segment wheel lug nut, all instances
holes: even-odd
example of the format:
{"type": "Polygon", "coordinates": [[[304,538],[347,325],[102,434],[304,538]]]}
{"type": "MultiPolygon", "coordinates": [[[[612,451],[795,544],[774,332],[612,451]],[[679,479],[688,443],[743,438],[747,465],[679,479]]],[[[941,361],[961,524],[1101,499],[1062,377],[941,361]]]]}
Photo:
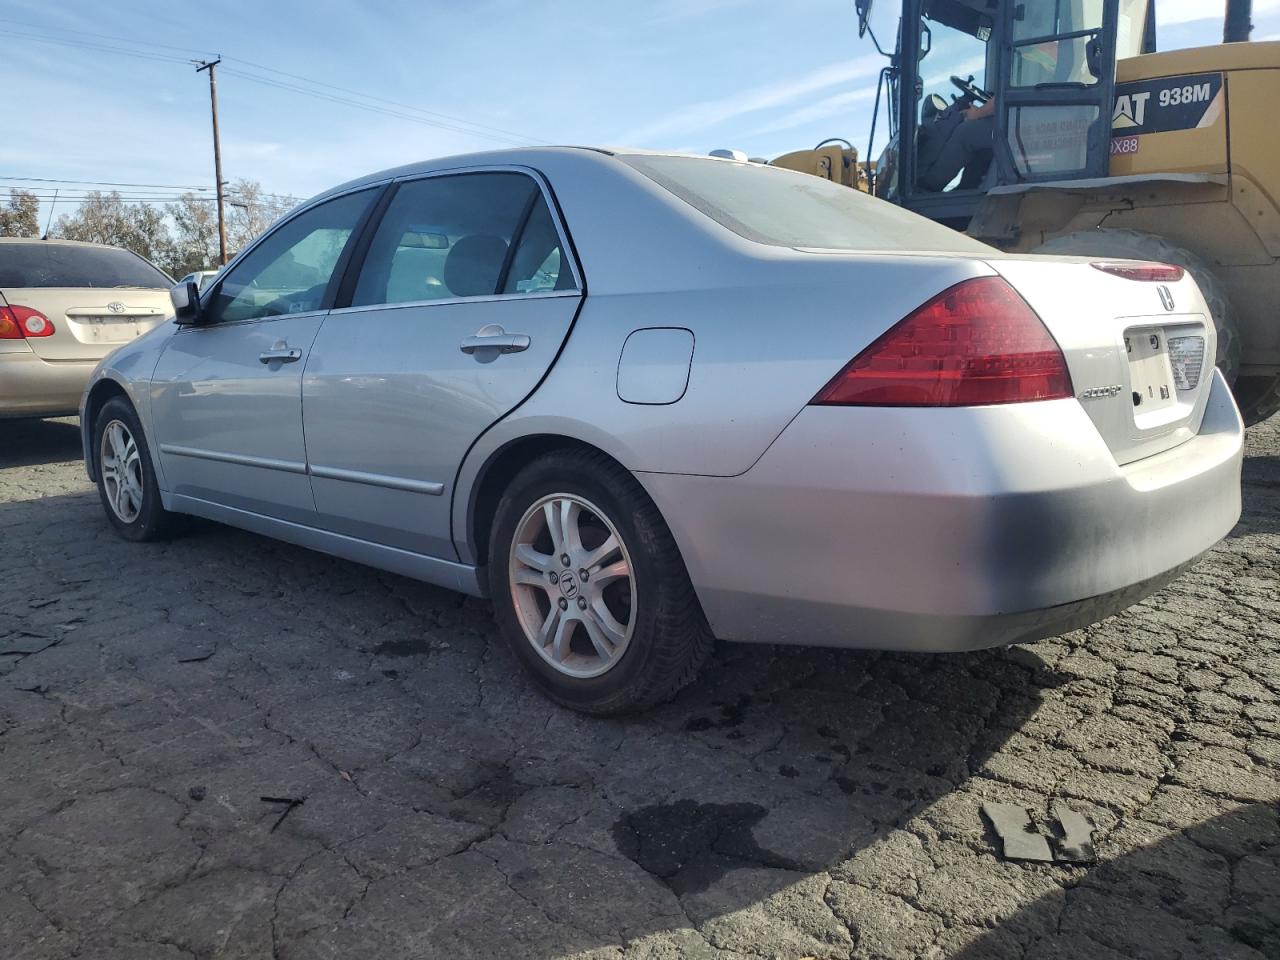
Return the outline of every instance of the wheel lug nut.
{"type": "Polygon", "coordinates": [[[560,559],[564,567],[570,567],[570,557],[566,554],[562,554],[560,559]]]}
{"type": "Polygon", "coordinates": [[[551,583],[554,584],[558,583],[559,577],[557,573],[553,571],[548,573],[548,577],[551,583]]]}
{"type": "Polygon", "coordinates": [[[582,597],[578,597],[577,604],[580,609],[585,610],[587,607],[587,601],[582,597]]]}
{"type": "Polygon", "coordinates": [[[559,607],[562,611],[568,609],[568,602],[566,598],[562,597],[558,600],[559,607]]]}
{"type": "Polygon", "coordinates": [[[584,582],[588,581],[589,577],[589,572],[584,568],[579,570],[579,575],[580,579],[584,582]]]}

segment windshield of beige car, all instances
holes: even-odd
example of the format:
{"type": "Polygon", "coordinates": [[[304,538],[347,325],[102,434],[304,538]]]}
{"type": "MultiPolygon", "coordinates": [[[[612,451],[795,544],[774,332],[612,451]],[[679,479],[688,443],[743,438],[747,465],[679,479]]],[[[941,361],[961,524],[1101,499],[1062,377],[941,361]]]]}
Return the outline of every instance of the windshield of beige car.
{"type": "Polygon", "coordinates": [[[820,178],[760,164],[696,157],[634,154],[618,158],[731,231],[749,240],[774,246],[871,251],[890,250],[990,254],[992,249],[962,234],[861,192],[820,178]]]}

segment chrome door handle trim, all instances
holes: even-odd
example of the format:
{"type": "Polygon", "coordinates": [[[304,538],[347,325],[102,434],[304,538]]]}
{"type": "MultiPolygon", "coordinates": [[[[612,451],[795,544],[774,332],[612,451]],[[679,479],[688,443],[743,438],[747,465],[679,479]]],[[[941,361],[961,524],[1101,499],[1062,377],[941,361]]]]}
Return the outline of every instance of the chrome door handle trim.
{"type": "Polygon", "coordinates": [[[294,362],[300,359],[302,355],[302,350],[295,348],[275,348],[262,352],[259,356],[259,361],[265,364],[275,361],[286,363],[294,362]]]}
{"type": "Polygon", "coordinates": [[[532,343],[529,335],[519,334],[499,334],[497,335],[475,335],[464,339],[460,345],[460,349],[463,353],[472,354],[481,349],[495,349],[502,354],[522,352],[528,349],[532,343]]]}

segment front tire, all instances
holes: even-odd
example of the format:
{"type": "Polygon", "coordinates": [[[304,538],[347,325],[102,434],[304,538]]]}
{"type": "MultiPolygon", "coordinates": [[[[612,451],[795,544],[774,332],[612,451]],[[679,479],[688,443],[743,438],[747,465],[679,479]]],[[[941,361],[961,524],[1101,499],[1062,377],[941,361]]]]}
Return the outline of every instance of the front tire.
{"type": "Polygon", "coordinates": [[[497,508],[490,538],[489,568],[496,618],[511,648],[542,691],[562,705],[593,715],[613,715],[645,709],[668,699],[693,679],[712,648],[713,640],[673,537],[652,501],[632,475],[605,455],[584,450],[550,454],[525,467],[514,479],[497,508]]]}
{"type": "Polygon", "coordinates": [[[99,412],[93,426],[93,455],[99,493],[109,521],[118,533],[127,540],[141,542],[165,539],[181,530],[182,517],[164,509],[150,454],[140,420],[132,406],[125,398],[117,396],[107,401],[99,412]]]}

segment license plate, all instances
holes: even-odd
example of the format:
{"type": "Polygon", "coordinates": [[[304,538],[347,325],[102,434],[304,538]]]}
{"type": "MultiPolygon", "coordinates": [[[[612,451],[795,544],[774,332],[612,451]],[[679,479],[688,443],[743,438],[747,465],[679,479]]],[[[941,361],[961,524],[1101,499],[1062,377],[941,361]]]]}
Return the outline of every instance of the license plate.
{"type": "Polygon", "coordinates": [[[1136,417],[1165,409],[1179,403],[1164,328],[1146,328],[1127,331],[1125,338],[1129,364],[1131,390],[1136,417]]]}
{"type": "Polygon", "coordinates": [[[140,334],[137,318],[128,316],[86,316],[76,318],[80,325],[81,333],[80,339],[85,342],[106,343],[123,343],[136,338],[140,334]]]}

